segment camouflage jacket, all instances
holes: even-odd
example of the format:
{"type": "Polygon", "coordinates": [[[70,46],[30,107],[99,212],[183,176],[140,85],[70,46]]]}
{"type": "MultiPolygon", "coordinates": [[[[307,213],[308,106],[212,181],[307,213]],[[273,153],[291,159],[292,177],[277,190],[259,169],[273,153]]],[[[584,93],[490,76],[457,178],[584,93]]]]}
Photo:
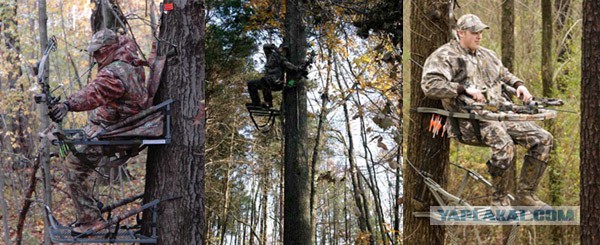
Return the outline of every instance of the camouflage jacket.
{"type": "Polygon", "coordinates": [[[424,64],[421,84],[421,88],[427,97],[441,100],[445,109],[451,111],[466,111],[459,108],[459,106],[462,102],[460,97],[464,98],[458,91],[459,84],[465,87],[471,86],[475,86],[484,92],[487,101],[502,104],[511,101],[502,94],[502,83],[512,86],[523,84],[521,80],[509,72],[503,65],[494,52],[488,49],[480,47],[476,52],[471,52],[461,46],[458,41],[453,40],[439,48],[430,55],[424,64]]]}
{"type": "Polygon", "coordinates": [[[274,82],[279,81],[283,79],[284,71],[296,71],[301,69],[300,67],[295,65],[288,61],[286,57],[282,56],[280,53],[275,50],[270,53],[267,58],[267,62],[265,66],[265,78],[267,78],[269,82],[274,82]]]}
{"type": "Polygon", "coordinates": [[[91,124],[100,126],[105,128],[139,112],[147,108],[148,104],[147,89],[145,83],[145,77],[143,65],[147,65],[147,63],[139,59],[133,41],[127,37],[121,36],[116,44],[102,48],[103,52],[97,60],[99,63],[99,70],[97,76],[81,90],[76,92],[68,98],[67,102],[69,106],[69,111],[90,111],[88,119],[91,124]]]}

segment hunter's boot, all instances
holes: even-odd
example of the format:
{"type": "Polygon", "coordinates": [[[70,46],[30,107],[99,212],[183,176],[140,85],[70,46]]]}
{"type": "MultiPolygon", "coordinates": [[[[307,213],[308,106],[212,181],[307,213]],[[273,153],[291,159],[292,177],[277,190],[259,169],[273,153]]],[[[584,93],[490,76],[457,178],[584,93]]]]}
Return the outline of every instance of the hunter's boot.
{"type": "Polygon", "coordinates": [[[489,173],[492,177],[492,184],[494,188],[493,197],[491,203],[491,207],[510,207],[511,205],[510,199],[509,199],[507,190],[509,181],[509,178],[505,174],[506,171],[491,165],[489,160],[487,164],[489,173]]]}
{"type": "Polygon", "coordinates": [[[549,205],[540,200],[535,194],[540,181],[547,166],[546,162],[536,159],[526,154],[519,178],[519,183],[517,189],[517,194],[513,203],[513,206],[536,206],[545,208],[549,208],[549,205]]]}
{"type": "Polygon", "coordinates": [[[252,80],[247,82],[248,91],[252,102],[250,103],[246,103],[246,106],[259,107],[261,106],[261,103],[258,90],[259,90],[259,83],[262,81],[258,80],[252,80]]]}

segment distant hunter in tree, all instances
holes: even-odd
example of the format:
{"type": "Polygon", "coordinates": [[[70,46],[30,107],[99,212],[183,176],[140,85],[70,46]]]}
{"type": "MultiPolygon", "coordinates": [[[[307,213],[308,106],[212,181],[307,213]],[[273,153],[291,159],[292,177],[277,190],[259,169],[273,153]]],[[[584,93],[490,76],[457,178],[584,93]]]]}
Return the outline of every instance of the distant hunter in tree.
{"type": "MultiPolygon", "coordinates": [[[[89,111],[88,118],[88,125],[83,129],[87,135],[91,135],[136,114],[149,107],[147,89],[145,85],[145,76],[143,66],[148,63],[138,58],[134,42],[126,36],[118,36],[112,30],[104,29],[94,34],[89,45],[86,49],[94,58],[99,66],[97,76],[81,90],[76,92],[65,101],[56,105],[51,109],[49,114],[52,120],[59,122],[65,117],[68,111],[89,111]]],[[[101,216],[97,201],[93,196],[87,178],[94,169],[100,165],[104,157],[112,155],[117,152],[126,153],[138,148],[138,145],[118,146],[84,146],[78,150],[78,155],[71,152],[66,156],[66,170],[67,186],[76,209],[78,225],[74,229],[74,234],[82,233],[90,229],[101,228],[105,223],[101,216]]]]}
{"type": "Polygon", "coordinates": [[[277,49],[275,45],[271,44],[265,44],[263,47],[267,60],[265,67],[265,76],[259,79],[253,80],[247,82],[248,89],[252,102],[245,105],[255,107],[271,108],[273,105],[273,100],[272,91],[282,91],[285,85],[284,74],[291,72],[295,73],[301,72],[302,76],[306,76],[308,66],[312,63],[312,59],[308,59],[303,65],[297,66],[288,61],[286,57],[288,52],[288,48],[282,45],[277,49]],[[264,103],[261,103],[258,90],[262,90],[264,103]]]}
{"type": "MultiPolygon", "coordinates": [[[[427,97],[441,100],[445,109],[452,112],[470,112],[464,107],[466,100],[499,104],[512,103],[509,97],[503,94],[502,84],[516,88],[516,95],[525,102],[531,101],[532,96],[524,85],[523,81],[512,74],[503,65],[494,52],[480,46],[483,30],[490,28],[481,22],[480,18],[472,14],[466,14],[458,19],[457,24],[459,41],[454,40],[442,46],[429,56],[424,65],[421,86],[423,91],[427,97]]],[[[510,166],[515,153],[515,143],[529,149],[525,157],[519,180],[517,194],[513,206],[548,206],[534,194],[546,168],[550,153],[553,147],[553,135],[534,123],[526,121],[480,121],[477,126],[470,120],[457,119],[458,128],[453,128],[452,123],[445,123],[450,137],[455,137],[467,144],[490,146],[491,150],[491,159],[487,161],[488,171],[492,177],[492,182],[496,190],[493,194],[492,206],[510,206],[511,202],[507,195],[507,187],[510,179],[505,177],[506,171],[510,166]]]]}

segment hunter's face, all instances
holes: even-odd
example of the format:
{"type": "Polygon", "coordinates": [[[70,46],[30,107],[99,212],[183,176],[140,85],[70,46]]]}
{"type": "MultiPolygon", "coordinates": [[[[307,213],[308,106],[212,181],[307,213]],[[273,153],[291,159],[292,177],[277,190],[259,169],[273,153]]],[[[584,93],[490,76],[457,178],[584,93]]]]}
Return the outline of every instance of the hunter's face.
{"type": "Polygon", "coordinates": [[[476,32],[472,32],[468,30],[459,30],[458,33],[460,40],[461,46],[462,46],[472,51],[476,51],[480,46],[482,37],[482,33],[483,31],[476,32]]]}

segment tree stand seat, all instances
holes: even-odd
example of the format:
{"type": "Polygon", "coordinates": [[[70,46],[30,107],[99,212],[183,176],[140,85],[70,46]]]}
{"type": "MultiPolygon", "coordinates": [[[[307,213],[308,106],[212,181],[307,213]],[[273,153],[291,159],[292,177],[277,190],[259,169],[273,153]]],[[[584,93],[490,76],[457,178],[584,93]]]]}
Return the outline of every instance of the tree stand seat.
{"type": "Polygon", "coordinates": [[[53,132],[55,137],[51,140],[52,144],[57,145],[63,144],[82,145],[158,145],[169,144],[171,141],[171,105],[174,101],[172,98],[157,105],[152,106],[131,117],[128,118],[121,122],[105,128],[101,128],[90,135],[83,129],[65,129],[60,132],[53,132]]]}

